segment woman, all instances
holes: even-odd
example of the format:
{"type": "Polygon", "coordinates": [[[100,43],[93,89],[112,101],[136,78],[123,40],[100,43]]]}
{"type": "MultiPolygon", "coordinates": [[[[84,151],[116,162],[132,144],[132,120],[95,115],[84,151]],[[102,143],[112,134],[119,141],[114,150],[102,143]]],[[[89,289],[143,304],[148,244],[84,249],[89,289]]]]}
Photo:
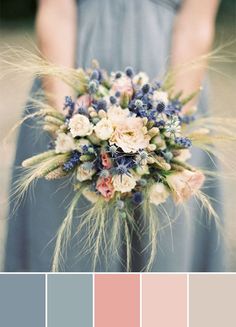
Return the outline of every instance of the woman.
{"type": "MultiPolygon", "coordinates": [[[[209,52],[214,34],[214,23],[219,0],[209,0],[203,3],[197,0],[81,0],[77,2],[73,0],[40,0],[37,21],[37,31],[41,52],[48,60],[56,64],[70,67],[77,66],[88,67],[95,57],[102,67],[110,71],[123,69],[131,64],[136,71],[146,71],[152,78],[163,74],[168,66],[174,69],[209,52]]],[[[50,182],[40,180],[35,189],[35,200],[28,196],[15,213],[11,214],[6,249],[5,270],[10,271],[49,271],[55,243],[55,234],[65,215],[67,205],[71,198],[71,188],[67,186],[62,188],[60,181],[50,182]]],[[[224,258],[224,243],[218,233],[213,220],[209,223],[206,212],[201,212],[196,204],[191,203],[189,216],[184,211],[171,228],[167,228],[160,232],[158,241],[159,249],[151,271],[221,271],[225,269],[224,258]]],[[[22,160],[46,149],[48,139],[43,135],[37,138],[30,122],[22,126],[19,137],[15,166],[19,166],[22,160]]],[[[74,238],[70,245],[64,265],[65,271],[92,271],[92,257],[90,253],[83,256],[77,256],[83,245],[83,241],[74,238]]],[[[175,92],[181,90],[187,95],[198,88],[202,84],[205,68],[203,64],[199,69],[175,75],[175,92]]],[[[142,271],[147,263],[148,252],[145,239],[140,240],[134,235],[132,242],[132,271],[142,271]]],[[[56,95],[53,105],[62,110],[65,95],[73,95],[72,91],[63,83],[53,78],[45,78],[42,83],[45,90],[56,95]]],[[[101,256],[96,267],[96,271],[124,271],[125,251],[124,245],[120,250],[120,258],[111,258],[109,263],[101,256]]],[[[212,204],[222,220],[223,215],[219,201],[221,197],[217,181],[206,186],[207,194],[217,200],[212,204]]],[[[207,156],[195,150],[192,160],[197,165],[213,169],[207,156]]],[[[199,99],[199,114],[207,113],[207,96],[205,88],[199,99]]],[[[40,82],[36,80],[32,92],[36,91],[40,86],[40,82]]],[[[79,211],[83,211],[84,204],[80,203],[79,211]]],[[[14,169],[13,182],[18,170],[14,169]]],[[[75,218],[75,229],[77,223],[75,218]]]]}

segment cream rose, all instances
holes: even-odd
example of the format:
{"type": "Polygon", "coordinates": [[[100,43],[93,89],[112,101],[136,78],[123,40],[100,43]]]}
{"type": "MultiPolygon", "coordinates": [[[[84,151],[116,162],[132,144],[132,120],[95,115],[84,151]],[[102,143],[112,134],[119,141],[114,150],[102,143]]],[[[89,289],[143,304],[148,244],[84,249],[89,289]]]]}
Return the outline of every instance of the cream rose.
{"type": "Polygon", "coordinates": [[[172,191],[172,195],[175,202],[177,204],[181,203],[187,200],[199,190],[202,186],[204,182],[205,178],[204,174],[203,173],[199,171],[195,171],[193,172],[188,170],[184,170],[184,171],[172,174],[168,176],[166,180],[172,191]]]}
{"type": "Polygon", "coordinates": [[[87,163],[85,163],[80,165],[79,165],[77,169],[77,180],[79,180],[81,182],[88,180],[91,180],[92,178],[92,177],[96,171],[94,171],[96,170],[87,166],[87,163]]]}
{"type": "Polygon", "coordinates": [[[123,109],[119,106],[114,105],[114,106],[109,107],[108,111],[107,112],[107,118],[112,122],[113,126],[117,126],[115,125],[121,123],[130,115],[129,109],[123,109]]]}
{"type": "Polygon", "coordinates": [[[79,114],[75,114],[70,120],[69,124],[69,128],[73,137],[80,136],[84,136],[89,135],[92,133],[93,129],[93,125],[92,125],[87,117],[83,115],[79,114]]]}
{"type": "Polygon", "coordinates": [[[153,100],[159,102],[163,102],[165,104],[169,103],[168,102],[168,93],[163,91],[154,91],[153,96],[153,100]]]}
{"type": "Polygon", "coordinates": [[[55,142],[55,152],[58,153],[65,153],[71,151],[75,149],[75,145],[74,140],[70,134],[60,133],[59,133],[55,142]]]}
{"type": "Polygon", "coordinates": [[[94,128],[95,133],[98,138],[102,140],[108,140],[111,136],[113,132],[113,128],[112,124],[110,120],[106,118],[103,118],[98,122],[94,128]]]}
{"type": "Polygon", "coordinates": [[[122,121],[121,123],[117,124],[113,133],[111,137],[110,142],[111,144],[115,144],[119,147],[122,148],[123,151],[127,153],[134,153],[138,151],[139,150],[145,149],[148,145],[150,140],[150,136],[147,133],[147,129],[143,126],[143,122],[141,118],[137,117],[129,117],[122,121]]]}
{"type": "Polygon", "coordinates": [[[156,205],[158,205],[165,202],[169,195],[169,192],[166,186],[162,183],[155,183],[150,187],[150,191],[149,196],[150,202],[156,205]]]}
{"type": "Polygon", "coordinates": [[[126,175],[127,174],[122,174],[124,175],[115,175],[112,180],[113,181],[113,185],[116,192],[117,191],[123,193],[130,192],[136,185],[136,181],[135,177],[126,175]]]}

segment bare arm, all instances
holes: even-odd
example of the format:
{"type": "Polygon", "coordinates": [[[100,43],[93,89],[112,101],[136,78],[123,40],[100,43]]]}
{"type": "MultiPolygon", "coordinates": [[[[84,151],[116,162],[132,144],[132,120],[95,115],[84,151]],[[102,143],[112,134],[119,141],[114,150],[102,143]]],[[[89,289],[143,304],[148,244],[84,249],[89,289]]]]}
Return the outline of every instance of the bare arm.
{"type": "MultiPolygon", "coordinates": [[[[183,65],[201,57],[202,55],[206,54],[210,51],[214,36],[215,23],[215,19],[218,7],[219,0],[208,0],[204,1],[194,0],[185,0],[181,9],[175,21],[173,38],[172,42],[171,65],[173,69],[177,69],[183,65]]],[[[188,95],[196,90],[200,87],[203,80],[207,62],[207,59],[206,61],[201,63],[201,67],[193,70],[189,70],[184,73],[180,69],[175,78],[175,84],[176,92],[183,90],[183,95],[188,95]]],[[[194,101],[191,101],[188,106],[194,105],[194,101]]]]}
{"type": "MultiPolygon", "coordinates": [[[[37,17],[36,22],[36,28],[39,47],[44,57],[51,62],[61,66],[74,67],[75,63],[76,28],[76,0],[39,0],[37,17]]],[[[50,77],[45,77],[43,83],[46,92],[55,95],[55,99],[52,104],[59,110],[62,110],[65,95],[73,95],[73,91],[64,83],[58,79],[50,77]]]]}

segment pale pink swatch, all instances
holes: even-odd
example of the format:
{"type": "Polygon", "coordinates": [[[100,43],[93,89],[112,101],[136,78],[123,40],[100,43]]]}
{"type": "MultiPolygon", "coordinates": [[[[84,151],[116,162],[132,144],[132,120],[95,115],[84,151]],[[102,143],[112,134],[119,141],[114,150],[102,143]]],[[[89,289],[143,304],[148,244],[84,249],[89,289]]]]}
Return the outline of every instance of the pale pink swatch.
{"type": "Polygon", "coordinates": [[[148,275],[142,275],[142,322],[142,327],[187,327],[187,279],[186,275],[156,274],[148,275]]]}
{"type": "Polygon", "coordinates": [[[132,274],[95,274],[95,327],[140,327],[140,276],[132,274]]]}

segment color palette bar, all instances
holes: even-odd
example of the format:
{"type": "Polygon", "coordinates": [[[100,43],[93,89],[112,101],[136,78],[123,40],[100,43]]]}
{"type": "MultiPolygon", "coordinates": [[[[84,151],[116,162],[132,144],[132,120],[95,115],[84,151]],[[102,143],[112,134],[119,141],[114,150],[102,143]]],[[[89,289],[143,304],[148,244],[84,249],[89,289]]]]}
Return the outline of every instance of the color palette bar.
{"type": "Polygon", "coordinates": [[[225,326],[230,327],[236,326],[235,304],[236,300],[236,274],[132,274],[63,274],[0,274],[0,326],[9,327],[21,326],[28,327],[113,327],[219,327],[225,326]]]}

